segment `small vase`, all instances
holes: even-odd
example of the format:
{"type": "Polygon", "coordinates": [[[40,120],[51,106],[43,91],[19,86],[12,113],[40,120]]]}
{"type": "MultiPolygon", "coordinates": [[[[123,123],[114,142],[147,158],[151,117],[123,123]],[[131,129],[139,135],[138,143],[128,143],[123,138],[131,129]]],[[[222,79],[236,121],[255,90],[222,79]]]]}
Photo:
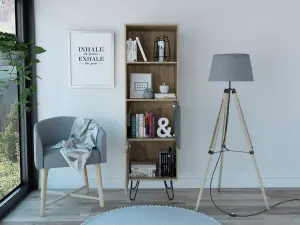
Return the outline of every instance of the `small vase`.
{"type": "Polygon", "coordinates": [[[144,92],[143,95],[144,98],[147,99],[152,99],[154,96],[155,95],[151,92],[144,92]]]}

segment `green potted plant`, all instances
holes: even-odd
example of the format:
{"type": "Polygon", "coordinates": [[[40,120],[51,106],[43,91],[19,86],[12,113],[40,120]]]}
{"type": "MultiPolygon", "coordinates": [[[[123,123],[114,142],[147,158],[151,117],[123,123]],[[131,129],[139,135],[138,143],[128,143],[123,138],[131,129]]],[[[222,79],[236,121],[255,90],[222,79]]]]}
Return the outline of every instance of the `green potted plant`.
{"type": "Polygon", "coordinates": [[[150,88],[145,88],[147,89],[144,89],[143,97],[146,99],[152,99],[154,97],[153,92],[154,91],[150,88]]]}
{"type": "MultiPolygon", "coordinates": [[[[24,105],[24,110],[31,110],[30,98],[33,93],[37,91],[37,86],[31,85],[28,87],[24,87],[25,82],[31,80],[34,75],[31,71],[31,66],[41,62],[36,58],[32,59],[30,56],[30,46],[34,43],[30,42],[26,43],[20,40],[16,35],[9,33],[4,32],[0,32],[0,72],[2,75],[0,79],[0,89],[2,92],[7,89],[13,84],[20,86],[19,93],[19,97],[17,100],[17,105],[24,105]]],[[[34,45],[33,48],[36,55],[44,53],[46,50],[39,46],[34,45]]]]}

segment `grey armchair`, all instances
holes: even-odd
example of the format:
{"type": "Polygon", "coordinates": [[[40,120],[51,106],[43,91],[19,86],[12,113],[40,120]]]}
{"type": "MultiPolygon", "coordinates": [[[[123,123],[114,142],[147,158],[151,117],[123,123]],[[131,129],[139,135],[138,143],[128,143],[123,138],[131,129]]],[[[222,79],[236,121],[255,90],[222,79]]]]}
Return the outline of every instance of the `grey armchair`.
{"type": "Polygon", "coordinates": [[[100,164],[107,161],[106,155],[107,151],[106,140],[106,132],[101,128],[99,128],[96,143],[96,148],[93,149],[89,158],[86,163],[86,165],[95,165],[96,169],[96,175],[98,190],[98,197],[87,196],[76,194],[75,193],[83,189],[89,189],[87,170],[85,165],[83,171],[84,183],[85,185],[70,193],[66,193],[53,191],[47,191],[47,184],[48,172],[50,168],[56,168],[69,167],[69,165],[63,157],[59,149],[50,149],[52,145],[56,144],[61,141],[68,139],[75,117],[62,116],[60,117],[54,117],[37,122],[34,127],[34,149],[35,165],[37,169],[41,170],[42,174],[41,201],[41,216],[45,216],[45,208],[69,196],[99,200],[100,207],[104,207],[103,191],[102,182],[101,168],[100,164]],[[46,204],[46,192],[52,194],[63,195],[55,200],[46,204]]]}

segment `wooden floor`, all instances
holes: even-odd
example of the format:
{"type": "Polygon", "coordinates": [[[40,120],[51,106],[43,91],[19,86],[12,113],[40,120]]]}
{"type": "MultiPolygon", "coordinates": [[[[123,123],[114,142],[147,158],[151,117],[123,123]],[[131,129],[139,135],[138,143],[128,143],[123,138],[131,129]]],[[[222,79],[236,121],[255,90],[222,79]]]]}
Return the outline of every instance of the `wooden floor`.
{"type": "MultiPolygon", "coordinates": [[[[47,209],[45,217],[40,217],[39,212],[40,202],[39,191],[33,192],[13,211],[7,217],[2,220],[0,224],[9,225],[15,224],[20,225],[37,225],[41,224],[46,225],[78,225],[92,216],[99,214],[100,212],[122,207],[136,205],[166,205],[182,207],[194,210],[198,193],[198,189],[175,189],[175,199],[172,201],[168,200],[164,189],[157,189],[151,190],[141,189],[138,194],[136,200],[131,202],[125,194],[123,190],[104,190],[105,202],[105,208],[100,208],[98,202],[92,200],[88,200],[75,198],[68,198],[47,209]]],[[[209,191],[205,189],[202,204],[199,211],[215,218],[223,224],[228,225],[291,225],[300,224],[300,202],[289,202],[273,209],[261,215],[245,218],[232,218],[222,213],[215,208],[212,203],[209,196],[209,191]]],[[[259,189],[228,189],[218,194],[214,189],[213,194],[216,204],[228,211],[243,214],[254,213],[264,209],[264,204],[259,189]]],[[[300,197],[300,189],[286,190],[267,190],[266,191],[269,198],[269,204],[272,205],[279,201],[300,197]]],[[[57,196],[52,196],[48,194],[47,200],[54,200],[57,196]]],[[[96,190],[92,190],[89,195],[96,196],[96,190]]]]}

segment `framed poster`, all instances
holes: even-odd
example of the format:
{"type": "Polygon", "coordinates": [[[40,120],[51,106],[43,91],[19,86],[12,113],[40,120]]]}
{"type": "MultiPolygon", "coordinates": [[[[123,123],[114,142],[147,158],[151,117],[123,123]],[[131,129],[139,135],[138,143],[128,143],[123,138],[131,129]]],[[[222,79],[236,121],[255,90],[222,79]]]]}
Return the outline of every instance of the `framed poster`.
{"type": "Polygon", "coordinates": [[[130,98],[144,98],[143,95],[145,89],[148,88],[152,88],[152,73],[131,73],[130,76],[130,98]]]}
{"type": "Polygon", "coordinates": [[[114,88],[114,36],[113,32],[98,31],[73,31],[69,33],[69,66],[70,86],[76,88],[114,88]]]}

